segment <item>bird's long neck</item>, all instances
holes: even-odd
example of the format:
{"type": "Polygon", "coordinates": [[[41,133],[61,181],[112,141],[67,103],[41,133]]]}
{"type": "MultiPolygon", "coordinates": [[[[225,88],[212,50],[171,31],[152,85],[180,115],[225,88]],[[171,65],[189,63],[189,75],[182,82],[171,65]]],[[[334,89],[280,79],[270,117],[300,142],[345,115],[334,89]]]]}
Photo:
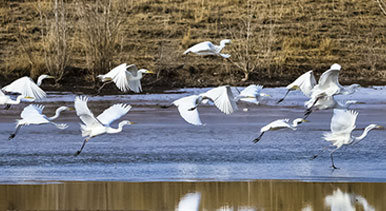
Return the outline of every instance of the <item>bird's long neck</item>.
{"type": "Polygon", "coordinates": [[[17,100],[14,100],[10,99],[10,101],[6,104],[18,104],[22,101],[20,100],[25,96],[20,95],[15,99],[17,100]]]}
{"type": "Polygon", "coordinates": [[[358,89],[356,88],[358,88],[356,84],[353,84],[347,87],[344,87],[343,92],[342,90],[343,94],[347,95],[352,94],[358,89]]]}
{"type": "Polygon", "coordinates": [[[131,79],[138,80],[142,79],[143,75],[144,74],[140,71],[138,71],[136,76],[131,79]]]}
{"type": "Polygon", "coordinates": [[[47,119],[51,121],[57,119],[60,115],[60,114],[63,110],[61,108],[57,108],[59,109],[56,109],[55,115],[51,117],[50,117],[47,119]]]}
{"type": "Polygon", "coordinates": [[[293,121],[291,127],[294,128],[295,128],[299,125],[299,121],[296,119],[294,120],[293,121]]]}
{"type": "Polygon", "coordinates": [[[126,125],[126,123],[122,121],[122,123],[121,121],[118,125],[118,128],[108,128],[107,133],[118,133],[122,131],[124,125],[126,125]]]}
{"type": "Polygon", "coordinates": [[[223,48],[225,47],[225,43],[224,42],[220,42],[220,45],[216,45],[215,48],[216,46],[216,52],[219,53],[220,53],[223,48]]]}
{"type": "Polygon", "coordinates": [[[38,87],[39,86],[41,85],[43,80],[45,77],[43,76],[39,76],[36,83],[38,87]]]}
{"type": "Polygon", "coordinates": [[[365,138],[370,130],[374,129],[375,128],[370,125],[368,125],[364,130],[362,134],[361,135],[357,137],[353,137],[354,141],[358,142],[365,138]]]}

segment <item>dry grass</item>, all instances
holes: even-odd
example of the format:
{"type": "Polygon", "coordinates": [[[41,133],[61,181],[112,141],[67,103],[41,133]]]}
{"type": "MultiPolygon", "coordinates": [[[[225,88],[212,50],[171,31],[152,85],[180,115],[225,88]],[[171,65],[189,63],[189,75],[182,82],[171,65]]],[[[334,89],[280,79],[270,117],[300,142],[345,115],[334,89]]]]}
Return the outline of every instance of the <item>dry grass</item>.
{"type": "MultiPolygon", "coordinates": [[[[250,0],[246,1],[230,0],[213,1],[207,0],[169,0],[105,1],[65,1],[68,14],[68,54],[63,82],[76,75],[81,81],[85,77],[93,81],[96,75],[107,71],[112,67],[122,62],[133,63],[159,72],[156,77],[146,79],[145,83],[163,86],[206,86],[226,83],[243,84],[242,79],[248,79],[245,83],[253,82],[268,85],[284,85],[305,71],[313,68],[318,76],[333,63],[340,63],[343,67],[341,80],[346,83],[360,82],[369,84],[386,83],[385,73],[386,69],[386,40],[385,36],[386,18],[382,11],[378,1],[351,1],[345,0],[323,1],[306,0],[292,1],[266,0],[260,1],[250,0]],[[218,57],[213,58],[190,56],[184,59],[181,55],[186,48],[200,41],[210,40],[217,44],[221,39],[232,37],[233,43],[225,48],[223,52],[232,54],[231,61],[225,61],[218,57]]],[[[46,25],[42,24],[39,13],[34,7],[39,1],[3,1],[0,5],[1,26],[0,31],[0,68],[3,77],[8,76],[8,80],[21,75],[34,75],[50,71],[44,52],[51,52],[50,56],[61,53],[47,47],[47,43],[56,43],[45,39],[41,32],[52,37],[49,25],[55,23],[55,15],[46,15],[47,20],[46,25]]],[[[45,7],[47,14],[52,14],[52,3],[45,7]]]]}

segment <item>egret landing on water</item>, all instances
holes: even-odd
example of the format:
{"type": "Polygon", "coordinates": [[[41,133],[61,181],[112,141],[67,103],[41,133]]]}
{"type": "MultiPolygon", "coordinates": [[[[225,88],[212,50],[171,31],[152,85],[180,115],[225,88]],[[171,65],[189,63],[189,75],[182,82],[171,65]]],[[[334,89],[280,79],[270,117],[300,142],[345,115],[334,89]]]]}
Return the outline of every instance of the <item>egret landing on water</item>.
{"type": "Polygon", "coordinates": [[[88,98],[76,96],[75,101],[75,107],[76,113],[84,124],[81,124],[82,137],[86,137],[79,151],[74,155],[79,155],[83,149],[86,143],[93,137],[107,133],[118,133],[122,131],[124,125],[129,125],[134,124],[130,121],[126,120],[122,121],[118,124],[118,128],[114,128],[110,127],[111,123],[128,113],[131,108],[131,106],[127,104],[115,104],[110,107],[98,116],[95,118],[93,114],[89,109],[87,105],[88,98]]]}
{"type": "MultiPolygon", "coordinates": [[[[370,130],[383,128],[382,126],[375,124],[371,124],[366,127],[361,135],[357,137],[351,135],[352,131],[357,127],[355,125],[358,112],[350,110],[334,109],[333,115],[330,126],[331,132],[324,133],[324,139],[332,143],[336,148],[330,154],[333,169],[337,169],[334,163],[333,158],[333,153],[344,145],[350,145],[355,144],[359,142],[365,138],[370,130]]],[[[328,148],[325,148],[316,155],[311,158],[314,159],[322,152],[328,148]]]]}
{"type": "Polygon", "coordinates": [[[99,94],[106,84],[108,84],[114,82],[118,89],[122,91],[123,92],[127,92],[130,90],[136,93],[142,92],[142,88],[140,80],[142,79],[143,75],[143,74],[148,73],[153,74],[155,73],[146,69],[138,69],[136,65],[134,64],[126,65],[128,64],[124,63],[120,65],[119,65],[111,70],[111,71],[104,75],[100,75],[96,76],[103,82],[103,84],[98,90],[97,95],[99,94]]]}
{"type": "Polygon", "coordinates": [[[226,44],[231,43],[231,40],[228,39],[224,39],[220,41],[220,45],[215,45],[211,42],[210,41],[206,41],[196,44],[188,49],[183,53],[185,55],[189,53],[195,53],[195,54],[204,56],[205,55],[216,55],[220,56],[224,58],[228,58],[231,56],[228,54],[224,54],[220,53],[223,48],[224,48],[226,44]]]}
{"type": "Polygon", "coordinates": [[[296,130],[296,127],[300,124],[304,122],[308,122],[308,121],[301,118],[297,118],[293,120],[292,125],[289,124],[289,119],[282,119],[276,120],[268,124],[261,128],[259,137],[258,137],[252,141],[255,143],[257,143],[262,137],[265,132],[288,128],[294,130],[296,130]]]}
{"type": "Polygon", "coordinates": [[[55,115],[51,117],[47,117],[46,115],[42,114],[44,107],[43,105],[28,105],[30,106],[25,107],[21,113],[21,118],[23,119],[17,120],[17,122],[16,129],[14,133],[9,136],[8,140],[10,140],[14,138],[20,129],[22,127],[28,125],[38,125],[51,123],[55,126],[60,129],[65,129],[69,126],[66,124],[59,124],[52,122],[53,120],[57,119],[62,111],[71,110],[73,109],[66,106],[62,106],[57,109],[55,115]]]}
{"type": "Polygon", "coordinates": [[[18,79],[14,81],[10,84],[2,88],[3,91],[11,93],[18,93],[24,96],[26,96],[34,98],[38,100],[42,99],[46,97],[46,93],[39,87],[44,79],[50,78],[54,78],[54,77],[47,75],[42,75],[38,77],[36,85],[31,78],[26,76],[18,79]]]}

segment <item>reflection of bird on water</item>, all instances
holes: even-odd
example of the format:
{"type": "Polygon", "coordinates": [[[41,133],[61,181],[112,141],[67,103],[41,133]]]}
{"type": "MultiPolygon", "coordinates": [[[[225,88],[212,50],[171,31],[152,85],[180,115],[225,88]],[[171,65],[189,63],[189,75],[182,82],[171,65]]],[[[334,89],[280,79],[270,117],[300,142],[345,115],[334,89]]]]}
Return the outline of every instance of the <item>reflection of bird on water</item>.
{"type": "Polygon", "coordinates": [[[173,105],[177,106],[179,112],[182,118],[189,123],[195,125],[202,125],[197,108],[202,103],[206,103],[209,101],[213,102],[216,107],[222,112],[226,114],[230,114],[238,109],[236,102],[234,101],[234,97],[230,86],[222,86],[211,89],[204,93],[197,95],[193,95],[181,98],[174,101],[171,105],[163,106],[161,107],[165,108],[169,107],[173,105]]]}
{"type": "MultiPolygon", "coordinates": [[[[330,125],[331,132],[324,133],[324,139],[332,143],[336,148],[330,154],[333,169],[338,168],[334,164],[333,157],[333,153],[344,145],[349,145],[357,143],[364,139],[367,135],[370,130],[378,128],[384,128],[376,124],[371,124],[366,127],[361,135],[357,137],[352,136],[352,131],[357,127],[355,125],[358,112],[350,110],[334,109],[333,117],[332,117],[330,125]]],[[[316,158],[323,150],[316,155],[312,159],[316,158]]]]}
{"type": "Polygon", "coordinates": [[[54,116],[50,117],[48,117],[42,113],[45,106],[41,105],[30,105],[26,107],[25,107],[21,113],[21,118],[23,119],[17,120],[17,122],[16,129],[14,133],[10,135],[8,139],[10,140],[14,138],[19,131],[21,127],[29,125],[38,125],[51,123],[55,126],[60,129],[65,129],[69,126],[66,124],[59,124],[52,122],[53,120],[57,119],[62,111],[70,110],[73,109],[66,106],[62,106],[57,109],[54,116]]]}
{"type": "Polygon", "coordinates": [[[268,124],[261,128],[259,137],[258,137],[252,141],[255,143],[256,143],[260,140],[264,133],[268,131],[272,131],[281,129],[288,128],[294,130],[296,130],[296,127],[303,122],[304,122],[308,121],[301,118],[297,118],[293,120],[292,124],[293,125],[289,124],[289,119],[279,119],[272,122],[268,124]]]}
{"type": "Polygon", "coordinates": [[[93,114],[88,108],[87,103],[88,99],[85,97],[79,97],[79,96],[75,98],[75,107],[76,113],[84,124],[81,124],[82,137],[86,137],[79,151],[77,151],[76,155],[79,155],[87,142],[93,137],[107,133],[118,133],[122,131],[124,125],[129,125],[134,123],[126,120],[122,121],[118,124],[118,128],[112,128],[110,125],[111,123],[125,115],[131,108],[131,106],[126,104],[115,104],[107,109],[102,113],[95,118],[93,114]]]}
{"type": "Polygon", "coordinates": [[[42,99],[46,97],[46,93],[39,87],[44,79],[50,78],[54,78],[54,77],[47,75],[42,75],[38,77],[36,84],[35,83],[31,78],[26,76],[18,79],[14,81],[10,84],[2,88],[3,91],[11,93],[18,93],[24,96],[26,96],[34,98],[38,100],[42,99]]]}
{"type": "Polygon", "coordinates": [[[365,198],[359,195],[342,192],[338,187],[336,190],[334,190],[332,195],[330,195],[326,196],[324,200],[325,206],[330,207],[330,211],[355,211],[355,205],[356,203],[360,204],[363,208],[364,211],[375,211],[375,209],[370,205],[369,204],[365,198]]]}
{"type": "Polygon", "coordinates": [[[177,208],[174,210],[179,211],[198,211],[199,209],[200,201],[201,197],[201,193],[199,192],[195,192],[197,193],[190,193],[186,194],[181,198],[177,208]]]}
{"type": "Polygon", "coordinates": [[[227,44],[231,42],[231,40],[227,39],[225,39],[220,41],[220,45],[215,45],[211,42],[209,41],[205,41],[194,45],[188,49],[183,53],[184,55],[190,53],[195,53],[195,54],[203,56],[208,55],[216,55],[220,56],[224,58],[228,58],[231,56],[228,54],[224,54],[220,53],[221,51],[225,46],[227,44]]]}
{"type": "Polygon", "coordinates": [[[299,90],[306,96],[309,97],[311,97],[311,92],[313,88],[316,84],[316,81],[312,70],[305,73],[300,76],[293,82],[286,87],[287,91],[283,98],[280,99],[277,103],[278,103],[282,102],[289,93],[290,91],[299,90]]]}
{"type": "Polygon", "coordinates": [[[97,94],[99,94],[105,85],[114,82],[117,87],[123,92],[127,92],[130,90],[137,93],[141,92],[142,90],[141,82],[140,81],[145,73],[154,73],[154,72],[144,69],[138,69],[136,65],[134,64],[128,65],[124,63],[114,68],[106,74],[97,76],[103,83],[103,84],[99,89],[97,94]]]}

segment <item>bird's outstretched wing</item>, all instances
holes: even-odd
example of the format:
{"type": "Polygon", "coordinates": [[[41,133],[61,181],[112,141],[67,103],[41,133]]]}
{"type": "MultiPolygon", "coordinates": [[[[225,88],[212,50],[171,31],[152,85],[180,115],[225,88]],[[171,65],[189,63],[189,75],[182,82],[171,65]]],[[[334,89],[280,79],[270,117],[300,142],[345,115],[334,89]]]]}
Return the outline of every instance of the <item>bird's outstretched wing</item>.
{"type": "Polygon", "coordinates": [[[195,125],[202,125],[202,123],[200,119],[198,110],[196,109],[191,110],[191,108],[195,107],[199,96],[195,95],[191,95],[191,96],[184,97],[174,101],[173,104],[177,106],[179,112],[182,118],[189,123],[195,125]]]}
{"type": "Polygon", "coordinates": [[[1,89],[0,92],[0,97],[7,96],[5,94],[1,89]]]}
{"type": "Polygon", "coordinates": [[[355,129],[356,125],[355,124],[358,113],[358,112],[351,110],[338,109],[334,109],[330,127],[332,133],[336,133],[339,134],[343,133],[347,133],[351,134],[351,132],[355,129]]]}
{"type": "Polygon", "coordinates": [[[38,100],[42,99],[46,97],[46,93],[38,86],[33,82],[31,78],[30,78],[26,76],[16,80],[2,89],[3,91],[10,92],[19,93],[24,96],[32,97],[38,100]]]}
{"type": "Polygon", "coordinates": [[[118,88],[119,89],[123,92],[127,92],[129,91],[129,87],[128,80],[126,74],[126,63],[123,63],[114,68],[104,76],[107,77],[111,78],[118,88]]]}
{"type": "Polygon", "coordinates": [[[263,87],[262,85],[257,85],[251,84],[240,92],[239,96],[235,98],[236,102],[238,99],[248,102],[258,104],[259,102],[258,98],[259,98],[261,91],[263,87]]]}
{"type": "Polygon", "coordinates": [[[21,118],[27,122],[30,123],[47,123],[49,122],[42,113],[44,106],[42,105],[36,105],[32,104],[26,107],[25,107],[21,113],[21,118]]]}
{"type": "Polygon", "coordinates": [[[218,109],[224,113],[229,114],[233,113],[234,111],[238,109],[237,104],[235,103],[233,94],[230,86],[219,86],[221,87],[214,88],[202,94],[199,95],[203,97],[211,99],[214,103],[218,109]]]}
{"type": "Polygon", "coordinates": [[[87,127],[95,127],[103,125],[95,118],[93,114],[89,109],[87,105],[88,98],[87,97],[77,96],[75,99],[74,105],[75,107],[76,113],[82,121],[87,127]]]}
{"type": "Polygon", "coordinates": [[[312,90],[316,84],[316,81],[312,70],[311,70],[307,72],[298,77],[295,81],[288,85],[287,86],[286,88],[290,90],[291,89],[296,86],[300,89],[305,96],[310,97],[311,97],[312,90]]]}
{"type": "Polygon", "coordinates": [[[331,96],[337,94],[342,88],[342,87],[339,83],[338,79],[340,70],[338,69],[330,69],[326,71],[320,76],[318,84],[315,86],[312,92],[312,97],[314,98],[322,94],[329,96],[331,96]]]}
{"type": "Polygon", "coordinates": [[[209,41],[205,41],[196,44],[192,46],[183,53],[184,54],[190,53],[191,52],[201,54],[199,53],[203,53],[203,55],[208,54],[206,55],[213,54],[214,54],[216,50],[215,46],[209,41]]]}
{"type": "Polygon", "coordinates": [[[122,104],[115,104],[111,106],[99,115],[98,114],[97,118],[103,125],[108,126],[114,121],[120,118],[126,114],[128,113],[128,111],[133,107],[130,105],[120,103],[122,104]]]}

